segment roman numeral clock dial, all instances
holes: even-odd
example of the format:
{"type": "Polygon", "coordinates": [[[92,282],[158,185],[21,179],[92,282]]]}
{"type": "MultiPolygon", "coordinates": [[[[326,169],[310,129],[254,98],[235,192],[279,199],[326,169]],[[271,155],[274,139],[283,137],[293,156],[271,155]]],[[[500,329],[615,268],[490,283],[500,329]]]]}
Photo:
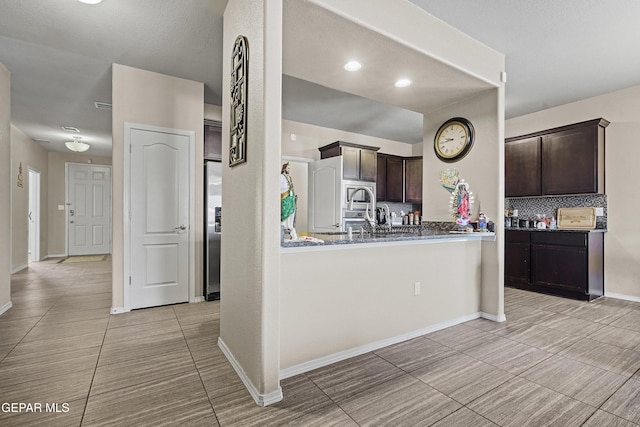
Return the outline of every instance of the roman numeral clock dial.
{"type": "Polygon", "coordinates": [[[454,162],[463,158],[470,150],[474,141],[474,129],[472,125],[467,119],[457,117],[447,120],[438,130],[434,139],[434,150],[437,157],[444,162],[454,162]]]}

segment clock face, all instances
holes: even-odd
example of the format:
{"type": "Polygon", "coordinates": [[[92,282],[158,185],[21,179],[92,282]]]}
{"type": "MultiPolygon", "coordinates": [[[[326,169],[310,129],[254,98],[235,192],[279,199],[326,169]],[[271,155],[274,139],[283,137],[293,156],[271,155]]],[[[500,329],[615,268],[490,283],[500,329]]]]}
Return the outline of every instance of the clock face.
{"type": "Polygon", "coordinates": [[[466,155],[470,149],[473,143],[474,135],[473,128],[471,124],[468,120],[460,118],[455,118],[449,120],[442,125],[436,134],[434,141],[434,149],[437,157],[446,162],[452,162],[460,159],[466,155]]]}

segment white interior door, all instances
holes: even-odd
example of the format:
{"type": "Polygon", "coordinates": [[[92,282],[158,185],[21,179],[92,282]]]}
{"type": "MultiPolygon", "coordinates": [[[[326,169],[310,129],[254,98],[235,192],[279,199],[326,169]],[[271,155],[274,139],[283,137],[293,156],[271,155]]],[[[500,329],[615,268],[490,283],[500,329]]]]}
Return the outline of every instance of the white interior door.
{"type": "Polygon", "coordinates": [[[40,172],[30,169],[29,170],[29,179],[28,183],[29,187],[28,238],[28,242],[29,262],[36,262],[40,261],[40,178],[40,172]]]}
{"type": "Polygon", "coordinates": [[[190,136],[150,130],[130,129],[130,136],[130,292],[130,300],[128,304],[130,309],[184,302],[189,300],[189,279],[190,257],[189,245],[191,204],[190,191],[190,136]]]}
{"type": "Polygon", "coordinates": [[[67,199],[68,239],[68,255],[72,256],[77,255],[106,254],[111,253],[111,167],[103,165],[81,164],[67,163],[67,199]]]}
{"type": "Polygon", "coordinates": [[[337,156],[313,162],[309,164],[309,176],[308,180],[309,190],[309,210],[308,223],[309,231],[314,232],[333,232],[340,231],[342,190],[342,156],[337,156]]]}

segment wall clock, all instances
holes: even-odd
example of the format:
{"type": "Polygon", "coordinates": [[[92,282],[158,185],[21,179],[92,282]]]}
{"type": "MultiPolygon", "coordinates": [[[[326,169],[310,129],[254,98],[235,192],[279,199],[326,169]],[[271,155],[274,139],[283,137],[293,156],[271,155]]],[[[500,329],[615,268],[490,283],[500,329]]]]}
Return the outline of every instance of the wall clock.
{"type": "Polygon", "coordinates": [[[444,162],[454,162],[459,160],[466,156],[471,149],[475,138],[473,126],[469,120],[460,117],[456,117],[448,120],[442,124],[436,133],[434,140],[434,150],[437,157],[444,162]]]}

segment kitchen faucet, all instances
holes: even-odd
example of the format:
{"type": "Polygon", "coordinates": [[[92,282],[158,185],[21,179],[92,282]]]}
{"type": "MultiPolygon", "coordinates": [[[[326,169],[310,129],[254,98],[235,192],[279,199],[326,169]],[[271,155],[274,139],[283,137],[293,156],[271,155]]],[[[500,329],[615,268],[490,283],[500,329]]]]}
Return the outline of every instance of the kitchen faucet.
{"type": "Polygon", "coordinates": [[[349,210],[353,210],[353,197],[357,191],[362,190],[366,191],[369,196],[370,203],[367,203],[365,211],[365,218],[371,226],[371,229],[374,230],[376,222],[375,219],[375,195],[369,187],[360,186],[352,189],[352,196],[349,202],[348,207],[349,210]],[[371,215],[369,215],[369,209],[371,209],[371,215]]]}

